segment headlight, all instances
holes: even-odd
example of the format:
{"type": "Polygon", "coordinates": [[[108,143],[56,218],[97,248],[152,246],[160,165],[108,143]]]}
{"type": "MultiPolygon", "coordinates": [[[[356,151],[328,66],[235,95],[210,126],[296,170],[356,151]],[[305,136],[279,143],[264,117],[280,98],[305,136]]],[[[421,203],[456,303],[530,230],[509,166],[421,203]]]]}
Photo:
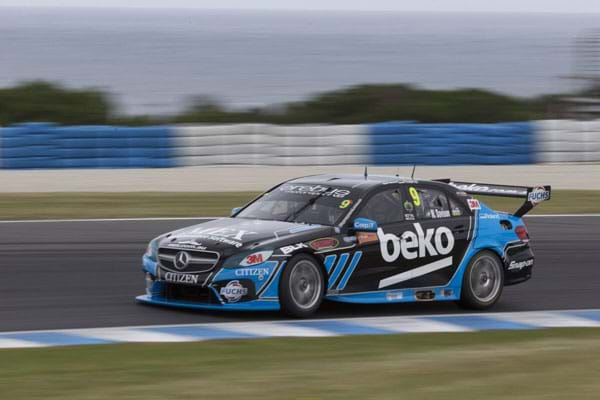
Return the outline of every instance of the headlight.
{"type": "Polygon", "coordinates": [[[227,259],[222,267],[228,268],[245,267],[259,264],[267,261],[271,256],[273,252],[272,250],[264,250],[262,251],[255,252],[248,254],[249,253],[244,253],[237,255],[232,256],[227,259]]]}
{"type": "Polygon", "coordinates": [[[155,260],[156,256],[159,238],[155,238],[149,242],[144,255],[150,258],[155,260]]]}

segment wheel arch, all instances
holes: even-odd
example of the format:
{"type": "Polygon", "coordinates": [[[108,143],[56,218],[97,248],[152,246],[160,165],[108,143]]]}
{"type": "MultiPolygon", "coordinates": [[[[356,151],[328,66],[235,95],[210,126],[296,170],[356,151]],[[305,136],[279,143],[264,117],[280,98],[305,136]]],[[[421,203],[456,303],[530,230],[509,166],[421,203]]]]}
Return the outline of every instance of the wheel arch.
{"type": "Polygon", "coordinates": [[[325,267],[324,262],[324,258],[320,256],[316,253],[307,248],[303,248],[291,254],[288,258],[288,260],[283,268],[287,268],[290,260],[294,257],[298,255],[306,255],[312,257],[316,262],[322,273],[326,287],[328,283],[328,274],[325,267]]]}

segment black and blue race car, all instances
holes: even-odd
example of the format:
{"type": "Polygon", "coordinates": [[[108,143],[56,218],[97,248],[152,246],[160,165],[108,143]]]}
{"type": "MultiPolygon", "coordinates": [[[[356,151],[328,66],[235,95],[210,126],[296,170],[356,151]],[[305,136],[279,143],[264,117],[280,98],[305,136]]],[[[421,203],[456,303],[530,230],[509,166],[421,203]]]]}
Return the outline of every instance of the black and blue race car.
{"type": "Polygon", "coordinates": [[[433,181],[387,176],[369,176],[365,175],[318,175],[289,180],[272,188],[243,207],[234,210],[230,218],[216,219],[161,235],[150,242],[143,258],[147,293],[136,298],[140,302],[169,306],[219,310],[281,310],[294,316],[303,317],[313,314],[324,300],[354,303],[383,303],[429,301],[458,301],[466,307],[485,310],[497,302],[505,286],[523,282],[531,277],[534,260],[527,229],[521,217],[540,202],[550,199],[550,186],[522,187],[438,180],[433,181]],[[521,209],[512,214],[492,210],[471,195],[487,195],[524,198],[521,209]]]}

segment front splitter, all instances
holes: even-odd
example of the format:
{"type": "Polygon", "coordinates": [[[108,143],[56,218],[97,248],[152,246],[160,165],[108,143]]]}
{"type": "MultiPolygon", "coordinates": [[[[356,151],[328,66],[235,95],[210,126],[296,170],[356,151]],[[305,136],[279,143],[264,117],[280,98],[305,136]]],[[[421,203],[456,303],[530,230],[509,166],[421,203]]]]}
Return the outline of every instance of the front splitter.
{"type": "Polygon", "coordinates": [[[246,302],[234,303],[212,304],[187,302],[170,300],[165,298],[154,296],[142,295],[137,297],[136,296],[136,301],[143,303],[162,306],[171,307],[192,309],[211,310],[247,311],[276,311],[280,310],[280,305],[278,300],[255,300],[246,302]]]}

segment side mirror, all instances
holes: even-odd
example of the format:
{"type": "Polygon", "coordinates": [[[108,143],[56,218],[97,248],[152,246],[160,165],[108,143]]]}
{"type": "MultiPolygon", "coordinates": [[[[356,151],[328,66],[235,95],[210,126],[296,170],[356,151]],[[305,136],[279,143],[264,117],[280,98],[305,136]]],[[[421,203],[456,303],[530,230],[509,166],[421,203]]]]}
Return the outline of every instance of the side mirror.
{"type": "Polygon", "coordinates": [[[353,228],[355,231],[372,232],[376,232],[378,228],[378,226],[376,222],[372,220],[365,218],[356,218],[353,222],[353,228]]]}
{"type": "Polygon", "coordinates": [[[232,209],[231,212],[230,216],[232,216],[238,213],[241,209],[241,207],[236,207],[232,209]]]}

